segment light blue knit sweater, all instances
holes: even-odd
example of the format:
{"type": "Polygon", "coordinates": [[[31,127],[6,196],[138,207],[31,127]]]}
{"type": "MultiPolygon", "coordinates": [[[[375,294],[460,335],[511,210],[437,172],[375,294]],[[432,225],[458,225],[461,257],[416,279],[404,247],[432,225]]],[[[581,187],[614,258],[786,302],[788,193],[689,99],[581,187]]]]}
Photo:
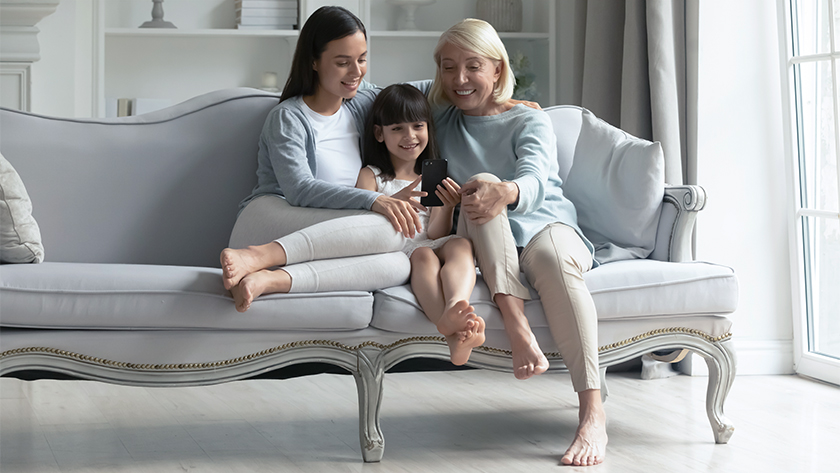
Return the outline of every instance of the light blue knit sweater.
{"type": "Polygon", "coordinates": [[[517,245],[523,247],[546,225],[553,222],[560,222],[574,228],[584,241],[589,249],[593,251],[592,245],[584,236],[577,223],[577,216],[574,204],[563,196],[556,153],[556,140],[551,121],[547,114],[518,104],[509,110],[498,115],[484,116],[468,116],[454,106],[436,110],[434,116],[438,145],[448,163],[449,175],[462,186],[472,175],[488,171],[504,181],[514,181],[519,187],[519,202],[515,209],[508,213],[512,231],[517,245]]]}

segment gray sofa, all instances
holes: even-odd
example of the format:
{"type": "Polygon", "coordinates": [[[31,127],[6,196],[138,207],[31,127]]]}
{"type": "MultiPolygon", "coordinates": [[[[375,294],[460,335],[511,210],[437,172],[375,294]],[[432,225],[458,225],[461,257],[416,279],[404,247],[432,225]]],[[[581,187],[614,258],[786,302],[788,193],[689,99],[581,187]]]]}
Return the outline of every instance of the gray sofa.
{"type": "MultiPolygon", "coordinates": [[[[237,313],[221,282],[218,255],[227,243],[239,202],[254,186],[258,136],[268,111],[278,103],[278,96],[251,89],[229,89],[206,94],[170,108],[142,116],[100,120],[60,119],[6,110],[0,111],[0,151],[17,170],[30,195],[47,256],[43,264],[0,265],[0,376],[23,370],[45,370],[103,382],[142,386],[194,386],[236,381],[302,362],[325,362],[351,371],[358,386],[361,449],[365,461],[380,461],[384,451],[384,438],[378,423],[384,373],[399,362],[418,357],[448,360],[447,346],[424,316],[407,285],[375,291],[263,296],[244,314],[237,313]]],[[[709,367],[707,410],[716,443],[726,443],[734,430],[722,409],[735,374],[735,358],[731,343],[731,314],[737,306],[738,284],[731,268],[690,260],[690,229],[706,198],[703,189],[695,186],[666,186],[656,210],[655,245],[647,258],[606,263],[585,275],[599,314],[599,350],[602,378],[606,368],[654,351],[673,361],[685,349],[703,356],[709,367]]],[[[487,343],[475,350],[469,366],[510,372],[511,358],[501,319],[480,277],[471,301],[487,322],[487,343]]],[[[547,110],[555,124],[562,175],[570,173],[587,111],[562,105],[547,110]]],[[[525,308],[540,345],[549,355],[552,371],[564,370],[536,296],[525,308]]]]}

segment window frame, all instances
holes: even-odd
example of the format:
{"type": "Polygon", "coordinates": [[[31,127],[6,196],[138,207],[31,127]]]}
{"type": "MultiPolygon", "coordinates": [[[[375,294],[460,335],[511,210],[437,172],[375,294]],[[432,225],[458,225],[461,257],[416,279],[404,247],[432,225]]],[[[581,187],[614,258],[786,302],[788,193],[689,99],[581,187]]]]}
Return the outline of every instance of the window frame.
{"type": "MultiPolygon", "coordinates": [[[[838,88],[838,68],[840,61],[840,49],[835,41],[835,35],[840,33],[832,20],[828,22],[831,52],[794,56],[798,32],[794,10],[798,0],[778,0],[780,49],[782,74],[784,134],[788,181],[788,200],[789,251],[791,270],[791,291],[794,340],[794,369],[797,373],[840,385],[840,359],[812,351],[818,327],[811,330],[809,323],[812,319],[808,300],[813,301],[815,296],[811,291],[811,256],[805,256],[813,251],[804,221],[808,218],[840,220],[840,213],[803,207],[804,190],[801,185],[804,172],[805,160],[800,158],[805,149],[802,143],[803,121],[802,111],[798,104],[798,74],[796,66],[801,63],[828,61],[831,68],[834,122],[835,154],[840,153],[840,94],[838,88]]],[[[834,18],[834,9],[840,7],[834,0],[818,0],[828,2],[829,19],[834,18]]],[[[838,160],[838,182],[840,182],[840,156],[838,160]]]]}

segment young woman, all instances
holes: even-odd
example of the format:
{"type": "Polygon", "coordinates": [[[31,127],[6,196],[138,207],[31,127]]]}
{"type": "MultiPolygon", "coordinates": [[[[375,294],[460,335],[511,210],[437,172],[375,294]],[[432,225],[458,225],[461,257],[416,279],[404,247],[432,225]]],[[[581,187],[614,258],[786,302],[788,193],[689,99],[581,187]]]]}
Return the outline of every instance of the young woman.
{"type": "MultiPolygon", "coordinates": [[[[447,177],[435,192],[444,204],[419,213],[423,230],[412,239],[407,240],[402,250],[410,257],[412,290],[428,318],[445,338],[450,349],[452,364],[463,365],[468,361],[472,349],[484,343],[484,320],[475,314],[468,301],[475,285],[476,275],[472,247],[469,240],[451,235],[454,208],[461,201],[458,184],[447,177]]],[[[407,187],[416,185],[420,176],[422,161],[430,159],[438,159],[431,111],[425,96],[411,85],[397,84],[385,88],[376,99],[371,110],[366,131],[364,155],[367,166],[360,171],[356,187],[391,195],[407,187]]]]}
{"type": "Polygon", "coordinates": [[[369,290],[403,284],[409,278],[410,264],[402,249],[404,237],[411,237],[422,228],[417,211],[423,207],[411,198],[411,189],[394,197],[353,187],[362,164],[360,138],[364,130],[364,121],[379,89],[360,90],[366,72],[367,48],[365,27],[357,17],[342,7],[322,7],[312,14],[301,29],[289,77],[281,97],[281,103],[269,113],[260,136],[256,187],[243,202],[231,236],[230,245],[220,256],[224,284],[234,297],[237,310],[245,312],[256,297],[266,292],[313,292],[337,290],[369,290]],[[313,245],[306,233],[295,233],[317,223],[342,217],[347,241],[337,247],[313,245]]]}

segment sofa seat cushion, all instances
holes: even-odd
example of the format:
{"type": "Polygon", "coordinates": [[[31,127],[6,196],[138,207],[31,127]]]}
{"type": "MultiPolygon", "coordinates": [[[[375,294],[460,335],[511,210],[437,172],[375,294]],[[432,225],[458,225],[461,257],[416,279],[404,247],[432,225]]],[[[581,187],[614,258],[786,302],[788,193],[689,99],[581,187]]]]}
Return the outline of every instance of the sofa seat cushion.
{"type": "MultiPolygon", "coordinates": [[[[738,284],[732,268],[701,262],[676,263],[651,260],[625,260],[602,265],[585,274],[585,281],[592,294],[600,321],[640,318],[730,314],[736,309],[738,300],[738,284]]],[[[436,330],[423,313],[409,286],[405,285],[376,291],[372,326],[387,331],[417,334],[437,334],[436,330]]],[[[476,313],[485,318],[488,330],[503,330],[503,321],[484,282],[479,278],[471,297],[471,303],[476,309],[476,313]]],[[[525,312],[533,329],[548,327],[537,293],[524,280],[524,275],[523,280],[531,292],[532,300],[525,302],[525,312]]]]}
{"type": "Polygon", "coordinates": [[[144,329],[291,330],[344,331],[358,330],[369,326],[372,312],[373,296],[367,292],[341,292],[310,294],[279,294],[260,297],[246,313],[238,313],[229,292],[224,289],[221,278],[221,269],[177,266],[66,263],[43,263],[39,265],[3,265],[0,269],[0,326],[12,327],[75,329],[144,329]]]}

